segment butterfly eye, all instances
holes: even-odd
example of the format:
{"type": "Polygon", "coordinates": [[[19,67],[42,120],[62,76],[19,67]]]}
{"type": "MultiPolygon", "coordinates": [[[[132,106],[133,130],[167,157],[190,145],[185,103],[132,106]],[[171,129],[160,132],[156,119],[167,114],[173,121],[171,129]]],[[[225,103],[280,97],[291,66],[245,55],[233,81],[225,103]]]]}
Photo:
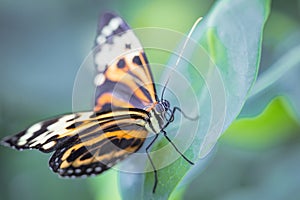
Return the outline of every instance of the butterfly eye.
{"type": "Polygon", "coordinates": [[[155,111],[159,113],[163,113],[165,110],[163,105],[159,103],[155,105],[155,111]]]}
{"type": "Polygon", "coordinates": [[[170,108],[170,104],[167,100],[163,100],[162,103],[166,111],[167,110],[170,108]]]}

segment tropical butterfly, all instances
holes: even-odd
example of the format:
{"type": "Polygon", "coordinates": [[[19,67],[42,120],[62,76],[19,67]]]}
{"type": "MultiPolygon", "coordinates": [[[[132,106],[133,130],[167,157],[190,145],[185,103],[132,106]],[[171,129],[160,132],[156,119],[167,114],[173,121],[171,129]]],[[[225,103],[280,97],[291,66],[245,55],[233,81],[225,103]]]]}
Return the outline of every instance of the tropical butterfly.
{"type": "Polygon", "coordinates": [[[156,134],[146,148],[147,155],[154,170],[155,180],[153,191],[154,193],[157,183],[157,172],[149,154],[149,149],[161,132],[186,161],[192,164],[176,147],[167,135],[165,129],[174,119],[175,111],[179,111],[188,118],[177,106],[171,109],[168,101],[164,99],[159,100],[145,53],[139,41],[125,21],[115,14],[107,13],[101,17],[95,42],[94,62],[98,72],[94,81],[96,88],[95,105],[93,111],[68,114],[37,123],[17,134],[3,139],[2,144],[19,150],[28,149],[37,149],[45,153],[54,152],[49,161],[50,168],[63,177],[82,177],[101,173],[141,148],[149,132],[156,134]]]}

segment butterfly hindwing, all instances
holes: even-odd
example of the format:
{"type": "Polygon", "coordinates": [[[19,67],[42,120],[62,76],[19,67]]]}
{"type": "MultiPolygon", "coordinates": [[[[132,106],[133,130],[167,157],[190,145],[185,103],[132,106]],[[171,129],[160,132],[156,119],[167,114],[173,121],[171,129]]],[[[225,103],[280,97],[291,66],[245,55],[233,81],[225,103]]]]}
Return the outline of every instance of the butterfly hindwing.
{"type": "Polygon", "coordinates": [[[136,152],[142,145],[148,132],[142,126],[131,123],[126,123],[122,125],[122,130],[118,130],[114,128],[110,131],[98,135],[92,139],[87,140],[81,139],[75,141],[67,147],[62,148],[57,150],[50,159],[49,164],[53,171],[58,173],[62,176],[72,177],[93,175],[101,173],[125,158],[132,153],[136,152]]]}
{"type": "Polygon", "coordinates": [[[96,90],[95,111],[105,110],[117,107],[125,107],[145,109],[157,101],[156,93],[152,75],[144,51],[140,42],[128,25],[118,16],[111,13],[106,13],[100,20],[96,42],[94,56],[94,61],[98,71],[94,81],[97,88],[96,90]]]}

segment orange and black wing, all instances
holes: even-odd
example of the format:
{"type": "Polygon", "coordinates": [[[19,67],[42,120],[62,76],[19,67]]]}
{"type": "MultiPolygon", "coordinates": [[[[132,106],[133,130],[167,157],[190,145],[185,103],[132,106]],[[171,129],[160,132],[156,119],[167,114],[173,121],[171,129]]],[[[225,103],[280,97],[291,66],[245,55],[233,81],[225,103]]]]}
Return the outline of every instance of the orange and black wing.
{"type": "Polygon", "coordinates": [[[25,130],[14,136],[8,137],[3,140],[2,144],[15,148],[19,150],[26,149],[38,149],[43,152],[54,152],[49,162],[49,164],[53,171],[64,177],[72,177],[87,176],[100,173],[109,168],[132,153],[136,152],[142,145],[148,133],[145,127],[148,117],[147,112],[139,109],[120,109],[113,112],[103,112],[101,113],[87,112],[65,115],[58,118],[37,123],[25,130]]]}
{"type": "Polygon", "coordinates": [[[138,40],[125,22],[118,16],[109,13],[104,15],[100,23],[97,39],[97,43],[94,58],[99,72],[94,80],[97,86],[95,107],[93,112],[83,112],[66,115],[34,124],[34,125],[14,136],[7,137],[2,140],[2,144],[19,150],[26,149],[37,149],[45,153],[54,152],[49,162],[49,164],[53,171],[58,173],[62,176],[74,177],[98,174],[105,170],[132,153],[136,152],[142,145],[148,133],[145,127],[149,121],[148,112],[144,109],[157,101],[152,76],[143,50],[138,40]]]}
{"type": "Polygon", "coordinates": [[[140,42],[128,25],[118,16],[111,13],[107,13],[102,16],[99,24],[94,53],[94,61],[98,71],[94,81],[97,88],[96,91],[96,97],[94,111],[106,110],[110,110],[117,107],[136,108],[144,109],[150,106],[157,101],[156,93],[152,75],[146,56],[140,42]]]}

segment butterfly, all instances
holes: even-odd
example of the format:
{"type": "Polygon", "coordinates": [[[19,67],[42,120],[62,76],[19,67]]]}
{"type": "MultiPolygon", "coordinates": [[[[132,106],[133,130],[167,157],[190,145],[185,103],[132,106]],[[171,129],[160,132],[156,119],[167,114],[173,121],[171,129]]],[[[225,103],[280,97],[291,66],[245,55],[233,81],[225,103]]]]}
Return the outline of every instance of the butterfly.
{"type": "Polygon", "coordinates": [[[37,149],[45,153],[54,152],[49,161],[50,168],[62,177],[82,177],[99,174],[116,164],[141,148],[150,132],[155,133],[153,138],[146,148],[147,155],[154,170],[155,180],[153,191],[154,193],[157,183],[157,172],[149,154],[150,148],[161,132],[180,155],[191,164],[194,164],[178,150],[167,135],[165,129],[174,119],[175,112],[179,111],[188,118],[178,106],[171,109],[170,104],[167,100],[158,98],[151,71],[144,51],[140,42],[128,25],[121,17],[112,13],[105,13],[99,21],[97,34],[95,42],[94,61],[97,71],[94,81],[96,88],[94,110],[63,115],[55,118],[37,123],[15,135],[4,138],[2,144],[19,150],[28,149],[37,149]]]}

